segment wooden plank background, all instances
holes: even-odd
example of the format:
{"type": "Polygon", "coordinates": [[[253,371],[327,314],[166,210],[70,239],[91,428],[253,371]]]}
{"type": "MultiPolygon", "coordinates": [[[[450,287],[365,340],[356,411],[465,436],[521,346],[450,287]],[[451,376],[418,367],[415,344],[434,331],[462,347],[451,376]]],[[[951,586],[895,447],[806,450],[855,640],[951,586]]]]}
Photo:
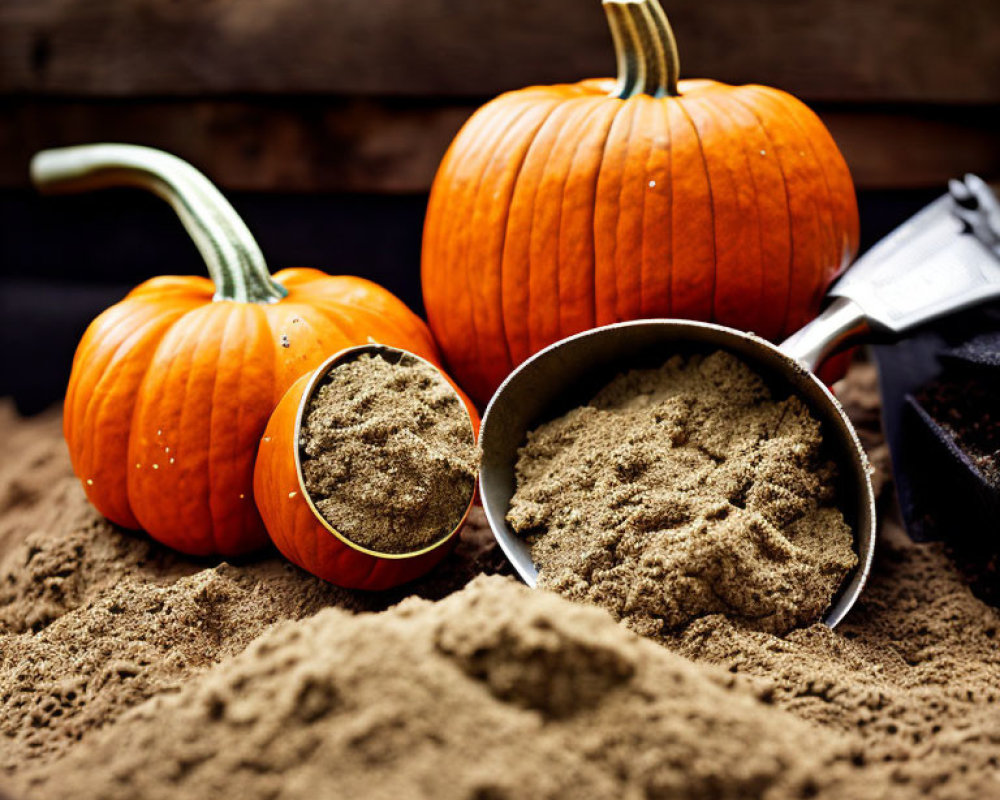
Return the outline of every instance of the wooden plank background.
{"type": "MultiPolygon", "coordinates": [[[[406,99],[302,97],[287,99],[228,100],[144,100],[139,102],[36,99],[0,100],[0,187],[27,187],[27,164],[31,154],[42,147],[105,140],[136,142],[172,151],[199,166],[221,185],[237,191],[418,193],[426,191],[447,145],[476,105],[449,101],[431,104],[406,99]]],[[[831,104],[815,105],[844,153],[859,189],[940,187],[950,177],[972,171],[991,177],[1000,176],[1000,107],[975,108],[909,107],[898,109],[843,107],[831,104]]]]}
{"type": "MultiPolygon", "coordinates": [[[[610,74],[614,62],[599,0],[27,0],[3,0],[0,17],[0,188],[27,188],[25,164],[31,152],[45,146],[95,140],[135,141],[165,148],[197,163],[225,188],[252,191],[409,193],[426,191],[444,149],[467,115],[492,95],[518,86],[610,74]]],[[[683,74],[774,85],[793,92],[818,109],[844,151],[860,189],[930,187],[966,170],[1000,178],[1000,2],[993,0],[777,0],[672,0],[664,3],[679,39],[683,74]]]]}
{"type": "MultiPolygon", "coordinates": [[[[75,344],[89,320],[139,281],[154,274],[202,271],[196,251],[164,203],[134,192],[40,199],[28,183],[28,158],[40,148],[93,141],[129,141],[165,148],[196,164],[224,189],[257,237],[273,266],[306,265],[371,277],[420,310],[419,257],[424,195],[450,139],[475,108],[499,92],[530,84],[608,75],[614,70],[612,48],[599,0],[0,0],[0,309],[0,395],[13,393],[21,410],[40,410],[61,396],[75,344]]],[[[946,179],[969,171],[1000,179],[1000,0],[662,0],[679,39],[682,75],[775,85],[797,95],[819,111],[845,154],[859,190],[863,243],[873,242],[942,191],[946,179]]]]}
{"type": "MultiPolygon", "coordinates": [[[[599,0],[158,0],[6,0],[0,7],[0,91],[111,96],[264,93],[485,96],[534,82],[550,82],[607,75],[614,64],[599,0]]],[[[1000,102],[1000,5],[994,0],[830,0],[664,0],[680,45],[683,74],[729,81],[769,83],[813,100],[987,103],[1000,102]]]]}

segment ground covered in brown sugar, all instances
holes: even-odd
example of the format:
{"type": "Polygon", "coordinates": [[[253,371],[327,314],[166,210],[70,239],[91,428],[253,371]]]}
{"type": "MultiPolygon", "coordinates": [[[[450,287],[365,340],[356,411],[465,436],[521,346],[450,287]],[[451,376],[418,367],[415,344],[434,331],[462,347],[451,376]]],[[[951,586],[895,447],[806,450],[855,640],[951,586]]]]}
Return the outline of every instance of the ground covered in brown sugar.
{"type": "MultiPolygon", "coordinates": [[[[1000,614],[975,598],[938,545],[915,546],[891,526],[884,530],[872,579],[860,604],[835,632],[816,624],[781,637],[734,626],[720,615],[706,616],[660,645],[634,636],[602,612],[493,574],[458,590],[475,571],[495,572],[501,562],[478,523],[464,533],[459,553],[416,590],[423,596],[383,613],[365,614],[401,599],[338,591],[271,556],[230,564],[186,558],[98,521],[70,476],[55,417],[22,422],[0,407],[0,612],[0,788],[15,798],[405,798],[606,797],[833,798],[992,797],[1000,795],[1000,614]]],[[[856,370],[843,392],[855,419],[873,418],[872,373],[856,370]]],[[[869,428],[865,437],[882,459],[884,452],[869,428]]]]}
{"type": "MultiPolygon", "coordinates": [[[[439,603],[409,602],[384,614],[355,616],[332,608],[298,624],[283,624],[260,638],[241,655],[174,695],[149,702],[60,766],[101,798],[233,797],[428,797],[441,798],[546,797],[752,797],[765,789],[801,798],[820,785],[845,798],[861,778],[850,768],[844,740],[759,703],[749,690],[732,687],[722,672],[704,670],[616,626],[604,613],[492,576],[439,603]]],[[[36,797],[59,797],[58,781],[39,773],[28,784],[36,797]]]]}
{"type": "Polygon", "coordinates": [[[641,635],[655,636],[710,614],[725,614],[742,626],[778,634],[820,620],[846,574],[856,565],[852,532],[834,503],[834,465],[823,457],[820,425],[797,396],[774,400],[762,379],[734,355],[721,351],[706,356],[674,357],[657,369],[635,370],[616,377],[589,402],[529,433],[516,462],[517,486],[507,518],[512,528],[530,542],[532,558],[540,570],[539,584],[575,600],[601,606],[641,635]]]}
{"type": "Polygon", "coordinates": [[[467,526],[447,569],[438,568],[421,581],[396,592],[373,594],[346,591],[321,581],[274,554],[233,563],[187,557],[171,551],[142,535],[115,528],[92,511],[71,471],[55,415],[19,422],[7,405],[0,405],[0,426],[6,445],[0,457],[0,777],[47,762],[73,747],[91,731],[113,725],[123,712],[153,696],[172,692],[225,657],[238,653],[276,621],[303,618],[331,605],[355,611],[384,609],[410,593],[436,598],[454,591],[477,573],[501,562],[482,523],[467,526]]]}
{"type": "Polygon", "coordinates": [[[303,479],[313,502],[330,524],[351,541],[380,553],[414,552],[441,540],[459,524],[474,494],[478,457],[468,412],[440,372],[425,362],[405,353],[398,362],[391,362],[379,355],[366,353],[353,360],[338,365],[325,376],[305,411],[300,437],[303,479]]]}

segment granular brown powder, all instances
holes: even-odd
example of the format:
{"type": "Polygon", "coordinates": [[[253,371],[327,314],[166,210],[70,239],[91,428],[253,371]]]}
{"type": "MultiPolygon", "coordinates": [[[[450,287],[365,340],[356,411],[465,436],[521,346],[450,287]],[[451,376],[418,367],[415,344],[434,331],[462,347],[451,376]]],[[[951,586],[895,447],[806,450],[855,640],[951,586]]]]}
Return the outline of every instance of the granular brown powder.
{"type": "MultiPolygon", "coordinates": [[[[393,593],[349,592],[323,583],[270,553],[230,566],[179,554],[99,521],[70,472],[57,417],[24,421],[0,405],[0,559],[0,793],[15,798],[280,798],[294,800],[331,796],[375,798],[750,797],[770,800],[995,797],[1000,789],[1000,613],[975,597],[940,546],[910,543],[900,529],[883,521],[873,574],[859,603],[836,631],[817,624],[780,637],[735,625],[721,615],[710,615],[659,641],[693,662],[630,636],[602,613],[494,577],[440,603],[410,603],[394,612],[354,616],[334,610],[268,630],[275,621],[306,616],[328,603],[352,610],[385,608],[411,590],[436,599],[463,585],[471,573],[504,566],[478,511],[455,552],[426,579],[393,593]]],[[[878,431],[875,368],[856,364],[839,394],[883,470],[888,463],[878,431]]]]}
{"type": "Polygon", "coordinates": [[[25,770],[16,784],[35,800],[66,797],[120,800],[191,797],[254,800],[324,798],[433,798],[437,800],[488,800],[506,798],[764,798],[786,800],[816,796],[849,799],[885,796],[886,776],[856,774],[848,759],[850,744],[838,732],[824,731],[760,703],[750,688],[736,685],[722,670],[699,667],[657,645],[630,635],[603,613],[498,577],[487,577],[437,604],[413,600],[382,614],[353,615],[333,608],[305,620],[276,626],[241,654],[173,694],[160,696],[123,717],[113,729],[92,733],[86,747],[43,769],[25,770]]]}
{"type": "Polygon", "coordinates": [[[307,617],[330,605],[353,611],[383,609],[414,593],[436,599],[455,591],[483,569],[496,569],[501,559],[480,511],[475,509],[451,556],[425,577],[393,592],[354,592],[331,585],[303,571],[272,551],[231,564],[215,559],[193,558],[170,550],[140,533],[120,530],[96,514],[71,471],[57,414],[22,421],[0,400],[0,436],[9,446],[0,453],[0,786],[5,788],[11,774],[50,760],[80,744],[91,732],[114,726],[123,713],[151,697],[173,693],[220,660],[239,652],[277,621],[307,617]]]}
{"type": "Polygon", "coordinates": [[[398,363],[367,353],[335,367],[323,380],[305,412],[300,436],[303,478],[313,502],[330,524],[351,541],[377,552],[402,553],[423,549],[448,534],[461,520],[474,491],[478,455],[468,414],[455,392],[436,369],[419,359],[405,353],[398,363]]]}
{"type": "Polygon", "coordinates": [[[852,532],[833,502],[834,465],[821,457],[821,427],[796,395],[775,401],[761,378],[735,356],[721,351],[708,356],[674,357],[659,369],[632,371],[615,379],[587,404],[531,432],[517,462],[517,488],[508,513],[509,524],[530,542],[532,557],[540,569],[540,583],[573,599],[603,606],[639,633],[653,636],[719,612],[747,627],[777,634],[819,620],[848,571],[856,565],[852,532]]]}

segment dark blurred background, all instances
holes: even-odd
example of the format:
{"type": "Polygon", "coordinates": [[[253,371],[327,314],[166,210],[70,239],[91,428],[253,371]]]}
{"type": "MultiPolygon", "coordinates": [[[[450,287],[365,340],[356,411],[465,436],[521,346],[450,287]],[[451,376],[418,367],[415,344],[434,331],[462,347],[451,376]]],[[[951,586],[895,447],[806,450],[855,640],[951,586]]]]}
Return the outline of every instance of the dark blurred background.
{"type": "MultiPolygon", "coordinates": [[[[35,196],[28,182],[27,160],[42,147],[99,141],[133,142],[164,148],[196,164],[225,191],[257,237],[273,268],[310,265],[336,273],[357,273],[381,282],[420,311],[419,254],[424,204],[436,165],[464,119],[483,101],[510,88],[613,74],[613,55],[600,0],[2,0],[0,15],[0,395],[14,395],[21,411],[36,412],[61,397],[75,344],[89,320],[139,281],[156,274],[204,272],[199,257],[168,207],[149,195],[124,191],[45,199],[35,196]]],[[[1000,179],[1000,3],[996,0],[769,0],[662,0],[680,45],[682,76],[774,85],[800,96],[822,116],[846,156],[859,191],[863,246],[868,246],[942,191],[947,179],[971,170],[990,180],[1000,179]]]]}

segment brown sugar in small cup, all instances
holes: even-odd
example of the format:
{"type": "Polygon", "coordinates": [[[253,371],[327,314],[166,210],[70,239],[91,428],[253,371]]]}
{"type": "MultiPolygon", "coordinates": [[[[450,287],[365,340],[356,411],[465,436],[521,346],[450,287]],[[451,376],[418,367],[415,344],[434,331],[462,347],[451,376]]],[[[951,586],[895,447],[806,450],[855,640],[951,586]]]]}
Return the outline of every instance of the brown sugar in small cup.
{"type": "Polygon", "coordinates": [[[473,408],[437,366],[402,349],[373,344],[342,350],[293,385],[275,408],[260,444],[254,474],[255,501],[275,546],[291,561],[319,577],[346,588],[378,590],[394,587],[423,575],[447,555],[473,504],[478,460],[476,445],[478,418],[473,408]]]}

